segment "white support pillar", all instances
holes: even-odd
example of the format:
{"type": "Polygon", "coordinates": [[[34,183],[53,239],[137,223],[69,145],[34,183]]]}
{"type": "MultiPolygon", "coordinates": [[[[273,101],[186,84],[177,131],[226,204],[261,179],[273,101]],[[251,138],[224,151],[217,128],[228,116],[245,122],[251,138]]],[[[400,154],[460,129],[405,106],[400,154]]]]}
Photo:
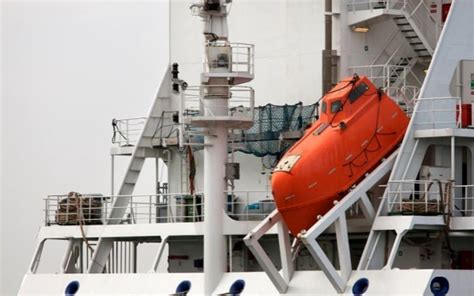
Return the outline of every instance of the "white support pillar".
{"type": "Polygon", "coordinates": [[[338,255],[341,274],[342,279],[346,282],[349,278],[352,271],[352,267],[350,249],[348,235],[346,217],[345,215],[341,215],[335,223],[335,227],[337,242],[338,255]]]}
{"type": "Polygon", "coordinates": [[[320,267],[327,277],[336,290],[336,291],[340,293],[344,292],[346,283],[340,275],[319,245],[316,240],[308,240],[303,237],[302,239],[311,255],[320,267]]]}
{"type": "Polygon", "coordinates": [[[292,259],[291,246],[288,227],[281,219],[277,224],[279,245],[282,268],[283,277],[287,284],[291,280],[294,270],[292,259]]]}
{"type": "MultiPolygon", "coordinates": [[[[226,265],[226,258],[225,237],[223,234],[223,222],[225,199],[226,184],[225,179],[225,166],[227,159],[227,127],[215,127],[211,136],[205,136],[204,161],[204,259],[204,288],[206,296],[211,294],[217,285],[225,271],[226,265]]],[[[210,105],[212,100],[217,99],[210,99],[210,105]]]]}
{"type": "Polygon", "coordinates": [[[450,150],[451,154],[451,179],[454,183],[456,176],[456,172],[455,167],[456,169],[455,160],[455,153],[456,147],[455,142],[455,138],[453,135],[451,138],[451,152],[450,150]]]}
{"type": "Polygon", "coordinates": [[[258,241],[264,234],[277,224],[282,224],[284,223],[281,218],[281,214],[275,209],[270,215],[257,225],[244,239],[244,241],[257,260],[264,271],[268,276],[278,291],[283,294],[288,290],[288,282],[292,275],[291,253],[287,229],[286,226],[279,226],[279,235],[280,249],[282,259],[283,277],[279,272],[271,260],[258,241]],[[288,239],[285,242],[285,238],[280,237],[282,235],[288,239]],[[283,258],[284,254],[288,257],[283,258]],[[287,281],[286,277],[288,277],[288,281],[287,281]]]}
{"type": "Polygon", "coordinates": [[[115,156],[113,155],[111,155],[111,193],[110,193],[112,197],[114,195],[114,191],[115,175],[115,156]]]}
{"type": "Polygon", "coordinates": [[[394,242],[393,243],[392,248],[390,252],[390,254],[387,260],[387,262],[384,268],[385,269],[391,269],[393,265],[395,258],[397,254],[398,249],[402,239],[406,233],[407,233],[408,229],[404,229],[406,230],[398,231],[394,242]]]}
{"type": "Polygon", "coordinates": [[[161,243],[157,254],[156,255],[155,260],[154,258],[152,268],[150,272],[158,272],[158,269],[160,262],[165,250],[168,243],[168,237],[169,239],[168,235],[167,237],[163,239],[161,243]]]}
{"type": "Polygon", "coordinates": [[[374,220],[375,216],[375,212],[374,207],[373,207],[367,194],[368,193],[363,193],[361,199],[360,198],[360,203],[361,209],[364,215],[369,222],[371,222],[374,220]]]}

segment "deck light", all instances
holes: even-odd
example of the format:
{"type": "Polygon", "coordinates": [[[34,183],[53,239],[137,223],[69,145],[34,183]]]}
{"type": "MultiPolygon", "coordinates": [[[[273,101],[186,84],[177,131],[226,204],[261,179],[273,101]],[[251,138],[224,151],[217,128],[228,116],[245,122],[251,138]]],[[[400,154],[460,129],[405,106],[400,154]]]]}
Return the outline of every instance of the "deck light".
{"type": "Polygon", "coordinates": [[[367,27],[358,26],[354,26],[351,28],[353,32],[360,33],[367,33],[369,30],[369,28],[367,27]]]}

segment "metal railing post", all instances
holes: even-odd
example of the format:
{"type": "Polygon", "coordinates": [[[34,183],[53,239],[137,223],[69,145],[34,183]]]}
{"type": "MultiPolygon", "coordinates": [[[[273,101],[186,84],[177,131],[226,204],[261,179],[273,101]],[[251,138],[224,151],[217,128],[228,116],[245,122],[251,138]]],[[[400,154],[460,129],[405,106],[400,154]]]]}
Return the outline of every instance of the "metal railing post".
{"type": "Polygon", "coordinates": [[[49,226],[50,225],[49,220],[49,196],[47,196],[45,200],[45,226],[49,226]]]}
{"type": "Polygon", "coordinates": [[[149,206],[148,204],[149,212],[149,224],[151,224],[152,216],[152,197],[150,194],[149,199],[149,206]]]}

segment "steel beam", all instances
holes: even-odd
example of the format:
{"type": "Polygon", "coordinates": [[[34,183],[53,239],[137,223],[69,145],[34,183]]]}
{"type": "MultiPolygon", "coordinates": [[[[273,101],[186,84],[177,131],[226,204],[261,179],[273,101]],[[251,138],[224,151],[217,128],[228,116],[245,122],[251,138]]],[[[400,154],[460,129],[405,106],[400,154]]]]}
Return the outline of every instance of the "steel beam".
{"type": "Polygon", "coordinates": [[[291,248],[288,233],[288,229],[282,220],[281,215],[278,210],[274,210],[271,214],[256,226],[243,240],[257,260],[264,271],[268,276],[278,291],[283,294],[288,290],[288,284],[293,272],[293,268],[291,260],[291,248]],[[258,241],[261,237],[271,229],[274,225],[278,225],[278,232],[280,249],[280,253],[282,264],[282,269],[283,277],[279,272],[271,260],[258,241]]]}

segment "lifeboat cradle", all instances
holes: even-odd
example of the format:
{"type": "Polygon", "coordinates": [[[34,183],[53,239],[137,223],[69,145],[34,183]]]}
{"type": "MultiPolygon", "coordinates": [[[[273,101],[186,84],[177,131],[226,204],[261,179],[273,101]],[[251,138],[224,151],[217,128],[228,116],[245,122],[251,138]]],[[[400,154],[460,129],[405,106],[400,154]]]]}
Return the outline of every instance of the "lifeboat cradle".
{"type": "MultiPolygon", "coordinates": [[[[392,169],[399,151],[396,150],[358,184],[340,201],[335,201],[334,206],[328,213],[323,216],[309,229],[299,234],[297,239],[301,240],[336,290],[340,293],[344,292],[348,280],[352,271],[351,257],[349,245],[346,216],[346,211],[358,202],[366,219],[371,223],[375,217],[375,210],[366,193],[377,184],[392,169]],[[339,272],[326,255],[316,240],[322,234],[332,225],[335,229],[338,253],[341,270],[339,272]]],[[[298,251],[294,243],[291,247],[287,227],[278,210],[274,210],[269,216],[260,223],[245,237],[244,241],[280,293],[285,293],[293,273],[292,256],[298,251]],[[281,274],[277,269],[259,243],[260,238],[276,225],[277,228],[281,262],[282,266],[281,274]]]]}

